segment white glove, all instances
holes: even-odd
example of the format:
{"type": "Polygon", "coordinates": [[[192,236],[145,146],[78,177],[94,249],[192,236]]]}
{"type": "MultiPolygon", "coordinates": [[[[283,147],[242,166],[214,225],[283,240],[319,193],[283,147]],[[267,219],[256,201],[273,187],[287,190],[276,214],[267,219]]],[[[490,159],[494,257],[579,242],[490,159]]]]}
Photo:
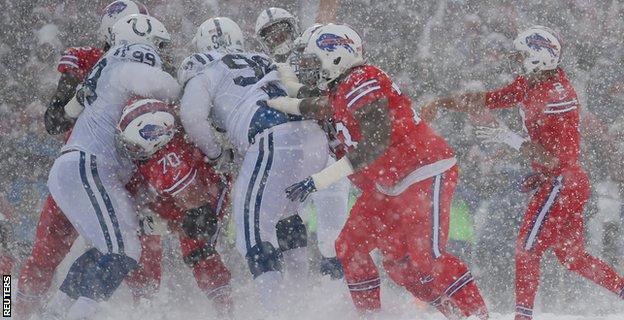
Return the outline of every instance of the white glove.
{"type": "Polygon", "coordinates": [[[297,115],[301,115],[300,111],[299,106],[302,100],[301,99],[286,97],[278,97],[273,99],[267,100],[268,106],[276,110],[289,114],[297,115]]]}
{"type": "Polygon", "coordinates": [[[519,151],[522,145],[526,141],[527,140],[512,131],[504,125],[500,125],[497,127],[493,127],[481,126],[477,127],[475,131],[475,135],[486,143],[502,143],[506,144],[511,147],[517,151],[519,151]]]}
{"type": "Polygon", "coordinates": [[[288,63],[277,63],[276,65],[279,73],[282,84],[286,87],[288,95],[291,97],[297,97],[299,91],[304,85],[300,83],[295,73],[291,67],[288,63]]]}
{"type": "Polygon", "coordinates": [[[65,115],[65,116],[72,119],[76,119],[81,114],[84,109],[84,105],[83,107],[78,101],[75,95],[74,96],[64,107],[65,115]]]}

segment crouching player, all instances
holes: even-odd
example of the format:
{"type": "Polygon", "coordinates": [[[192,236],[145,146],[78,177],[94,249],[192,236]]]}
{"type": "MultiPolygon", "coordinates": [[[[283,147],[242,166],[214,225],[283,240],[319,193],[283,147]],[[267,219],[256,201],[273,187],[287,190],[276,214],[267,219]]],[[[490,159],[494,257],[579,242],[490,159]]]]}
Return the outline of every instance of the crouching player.
{"type": "MultiPolygon", "coordinates": [[[[185,141],[184,134],[178,124],[174,108],[160,101],[151,99],[142,99],[129,104],[124,110],[118,126],[117,144],[120,153],[125,153],[136,162],[138,169],[129,187],[133,193],[143,197],[150,208],[166,221],[170,229],[180,234],[180,244],[184,261],[192,270],[199,287],[214,303],[220,318],[232,317],[232,303],[229,284],[231,276],[215,248],[220,228],[220,222],[224,215],[227,199],[228,179],[217,173],[205,160],[201,151],[185,141]]],[[[142,219],[143,224],[153,223],[149,216],[142,219]]],[[[145,224],[142,229],[149,228],[145,224]]]]}
{"type": "Polygon", "coordinates": [[[458,170],[453,152],[447,143],[413,113],[410,99],[404,95],[386,74],[375,66],[365,64],[362,55],[362,44],[359,35],[348,26],[331,24],[319,28],[312,35],[302,56],[299,70],[301,78],[313,78],[321,90],[327,90],[329,95],[315,98],[299,99],[283,97],[269,101],[269,105],[281,111],[319,120],[332,120],[341,140],[348,148],[346,154],[334,164],[287,189],[289,199],[303,201],[312,192],[325,188],[340,179],[348,176],[362,191],[336,243],[337,256],[344,267],[344,274],[355,305],[361,312],[374,311],[380,309],[380,280],[378,271],[370,255],[371,250],[379,248],[384,257],[384,264],[391,278],[420,299],[430,302],[449,317],[458,317],[475,315],[483,319],[487,318],[487,311],[480,293],[468,268],[462,261],[445,251],[448,235],[450,203],[458,179],[458,170]]]}

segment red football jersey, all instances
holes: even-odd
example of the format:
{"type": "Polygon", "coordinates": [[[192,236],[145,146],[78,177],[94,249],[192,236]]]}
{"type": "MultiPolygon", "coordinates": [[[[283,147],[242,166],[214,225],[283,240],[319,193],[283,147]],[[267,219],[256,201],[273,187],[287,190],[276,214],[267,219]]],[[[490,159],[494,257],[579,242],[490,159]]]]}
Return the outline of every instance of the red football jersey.
{"type": "Polygon", "coordinates": [[[579,166],[580,135],[579,128],[580,106],[577,95],[563,70],[558,68],[556,76],[530,87],[525,77],[519,76],[511,85],[486,93],[486,106],[491,109],[513,107],[519,104],[522,108],[525,128],[531,140],[540,144],[549,152],[558,158],[559,165],[551,171],[538,163],[532,163],[534,169],[543,173],[557,175],[564,169],[571,166],[579,166]]]}
{"type": "Polygon", "coordinates": [[[330,98],[334,111],[333,120],[338,133],[348,147],[354,146],[361,138],[361,132],[358,124],[354,116],[354,112],[363,106],[381,98],[387,98],[392,125],[391,142],[385,153],[368,166],[351,176],[351,180],[360,187],[371,186],[375,183],[385,186],[393,186],[412,172],[421,167],[444,159],[453,158],[455,154],[445,140],[436,133],[413,112],[411,99],[403,94],[386,73],[374,66],[364,65],[352,69],[349,75],[339,82],[335,88],[330,93],[330,98]]]}
{"type": "Polygon", "coordinates": [[[82,81],[104,53],[101,49],[93,47],[71,47],[66,49],[61,58],[56,69],[61,73],[70,73],[82,81]]]}
{"type": "MultiPolygon", "coordinates": [[[[150,190],[158,195],[159,199],[152,207],[160,215],[169,220],[179,220],[188,208],[179,208],[174,205],[174,199],[189,188],[203,188],[192,193],[206,198],[220,216],[224,205],[227,182],[208,165],[203,159],[204,157],[200,150],[185,140],[182,133],[178,133],[168,144],[156,153],[148,160],[138,164],[137,177],[139,181],[146,184],[150,190]]],[[[189,202],[199,202],[194,199],[189,199],[189,202]]]]}

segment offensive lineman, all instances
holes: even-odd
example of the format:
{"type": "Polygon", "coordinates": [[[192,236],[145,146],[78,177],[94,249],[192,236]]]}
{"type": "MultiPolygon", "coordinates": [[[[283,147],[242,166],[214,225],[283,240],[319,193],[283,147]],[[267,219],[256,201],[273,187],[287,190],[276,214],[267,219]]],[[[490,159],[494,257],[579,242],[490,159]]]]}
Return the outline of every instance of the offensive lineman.
{"type": "Polygon", "coordinates": [[[228,18],[214,18],[206,21],[199,28],[194,40],[199,52],[183,61],[178,79],[186,85],[181,103],[181,119],[184,127],[191,140],[210,158],[216,158],[223,152],[214,140],[212,125],[226,132],[228,138],[239,154],[245,156],[234,189],[233,210],[237,226],[237,248],[245,256],[264,305],[269,311],[277,312],[286,301],[285,290],[291,287],[306,287],[307,278],[306,228],[298,214],[298,205],[288,200],[282,191],[287,186],[322,168],[326,164],[328,153],[323,132],[314,121],[300,121],[300,117],[292,117],[267,107],[266,102],[269,98],[286,95],[273,62],[263,54],[244,51],[243,36],[237,24],[228,18]],[[293,278],[283,282],[283,277],[293,278]]]}
{"type": "Polygon", "coordinates": [[[302,78],[312,79],[322,90],[328,90],[328,95],[314,98],[298,99],[280,97],[269,101],[269,105],[281,111],[311,119],[331,120],[348,150],[336,163],[287,188],[288,197],[294,201],[304,201],[311,192],[325,188],[341,178],[349,177],[362,191],[336,243],[336,251],[343,266],[349,290],[357,309],[363,313],[380,309],[380,277],[369,252],[376,248],[381,249],[385,269],[393,280],[404,287],[419,299],[430,302],[448,317],[475,315],[482,319],[488,318],[487,310],[470,272],[463,262],[445,251],[448,234],[450,204],[458,177],[458,170],[453,152],[447,143],[414,114],[409,100],[383,71],[374,66],[365,64],[362,55],[362,43],[358,34],[348,26],[328,24],[314,31],[303,54],[299,71],[302,78]],[[459,308],[459,316],[455,312],[454,307],[459,308]]]}
{"type": "MultiPolygon", "coordinates": [[[[16,316],[27,319],[36,310],[40,307],[45,294],[49,288],[56,268],[67,254],[77,237],[77,233],[58,207],[49,194],[40,213],[35,240],[31,254],[20,270],[16,303],[16,316]]],[[[104,9],[98,34],[103,42],[102,48],[94,47],[69,47],[63,54],[57,67],[61,74],[56,91],[45,113],[44,121],[48,134],[60,134],[65,132],[73,126],[75,119],[65,113],[64,107],[74,95],[77,86],[82,82],[92,68],[112,44],[110,30],[117,20],[129,14],[138,13],[148,14],[147,8],[139,2],[120,0],[111,3],[104,9]]],[[[141,272],[135,272],[136,277],[131,277],[129,284],[133,290],[133,294],[143,293],[144,285],[140,279],[144,278],[145,264],[142,258],[142,267],[141,272]]],[[[141,240],[144,248],[150,248],[154,246],[144,236],[141,240]]],[[[151,254],[147,251],[146,256],[151,254]]]]}
{"type": "Polygon", "coordinates": [[[91,72],[76,97],[70,103],[79,103],[85,107],[76,122],[71,136],[51,169],[48,184],[52,197],[80,235],[84,237],[92,247],[74,262],[49,308],[50,313],[67,314],[67,318],[86,318],[98,311],[98,301],[107,300],[130,271],[136,268],[141,249],[137,233],[138,220],[134,202],[125,187],[135,169],[131,160],[115,151],[115,129],[126,102],[133,96],[152,97],[165,101],[171,101],[177,98],[180,90],[176,80],[161,69],[163,65],[157,50],[165,49],[171,39],[163,24],[154,18],[140,14],[132,14],[116,22],[112,29],[114,47],[101,59],[91,72]]]}
{"type": "MultiPolygon", "coordinates": [[[[335,241],[343,226],[347,216],[350,185],[346,178],[339,181],[328,188],[315,193],[311,198],[315,207],[318,226],[317,231],[318,244],[321,255],[320,270],[321,274],[329,274],[333,279],[342,277],[342,268],[336,256],[335,247],[335,241]]],[[[282,70],[298,64],[298,58],[305,45],[297,45],[308,40],[313,30],[321,25],[316,25],[306,30],[303,34],[299,34],[299,27],[297,19],[289,12],[280,8],[268,8],[260,13],[256,21],[255,31],[257,39],[262,45],[265,52],[276,61],[281,75],[287,72],[282,70]]],[[[335,159],[329,156],[327,166],[334,163],[335,159]]],[[[286,85],[287,93],[292,94],[286,82],[282,77],[282,82],[286,85]]],[[[317,89],[314,94],[322,94],[317,89]]]]}
{"type": "MultiPolygon", "coordinates": [[[[229,284],[231,276],[215,247],[220,228],[220,221],[223,217],[227,203],[228,180],[219,174],[204,161],[204,155],[195,147],[186,141],[173,107],[152,99],[141,99],[125,107],[118,125],[118,148],[137,163],[137,172],[130,183],[133,193],[143,197],[150,208],[166,221],[172,231],[178,231],[183,260],[192,269],[198,286],[214,304],[220,318],[231,318],[233,314],[233,304],[229,284]]],[[[149,224],[151,220],[145,219],[145,223],[149,224]]]]}
{"type": "Polygon", "coordinates": [[[523,188],[526,192],[536,189],[525,213],[516,245],[516,320],[533,319],[533,306],[540,278],[540,262],[545,251],[552,248],[559,261],[568,269],[575,272],[624,298],[624,279],[601,260],[592,256],[585,250],[583,209],[589,197],[589,183],[588,178],[579,161],[580,134],[579,129],[580,106],[576,92],[570,83],[564,70],[559,67],[562,47],[559,38],[552,29],[540,26],[534,26],[520,33],[513,43],[518,65],[522,66],[522,73],[509,85],[494,91],[459,95],[438,99],[426,105],[422,111],[423,116],[430,120],[434,119],[440,107],[458,111],[475,113],[485,109],[511,108],[519,104],[522,108],[525,128],[529,136],[528,140],[511,131],[502,124],[495,128],[485,127],[476,132],[488,143],[505,143],[531,160],[534,173],[524,181],[523,188]]]}

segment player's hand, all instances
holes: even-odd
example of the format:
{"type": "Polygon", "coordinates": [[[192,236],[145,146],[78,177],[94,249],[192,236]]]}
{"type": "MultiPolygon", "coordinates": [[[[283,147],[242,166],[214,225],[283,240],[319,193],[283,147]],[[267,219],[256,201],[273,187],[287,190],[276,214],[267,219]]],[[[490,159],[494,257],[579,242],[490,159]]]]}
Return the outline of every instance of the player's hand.
{"type": "Polygon", "coordinates": [[[520,192],[525,193],[527,193],[537,188],[538,187],[547,180],[547,178],[544,174],[540,173],[532,173],[523,177],[523,180],[520,185],[520,192]]]}
{"type": "Polygon", "coordinates": [[[299,182],[292,185],[285,190],[288,198],[292,201],[296,201],[303,202],[306,200],[309,195],[317,190],[316,186],[312,177],[307,177],[307,178],[299,182]]]}
{"type": "Polygon", "coordinates": [[[287,63],[276,63],[277,69],[282,83],[285,87],[289,97],[297,97],[299,91],[304,85],[300,83],[298,78],[291,66],[287,63]]]}
{"type": "Polygon", "coordinates": [[[518,151],[519,151],[522,145],[525,141],[525,139],[513,132],[508,128],[500,123],[497,127],[483,126],[477,127],[475,131],[475,135],[482,140],[485,144],[500,143],[504,143],[518,151]]]}
{"type": "Polygon", "coordinates": [[[428,123],[434,121],[437,116],[438,110],[438,108],[437,101],[435,100],[428,103],[420,109],[419,115],[421,119],[428,123]]]}

